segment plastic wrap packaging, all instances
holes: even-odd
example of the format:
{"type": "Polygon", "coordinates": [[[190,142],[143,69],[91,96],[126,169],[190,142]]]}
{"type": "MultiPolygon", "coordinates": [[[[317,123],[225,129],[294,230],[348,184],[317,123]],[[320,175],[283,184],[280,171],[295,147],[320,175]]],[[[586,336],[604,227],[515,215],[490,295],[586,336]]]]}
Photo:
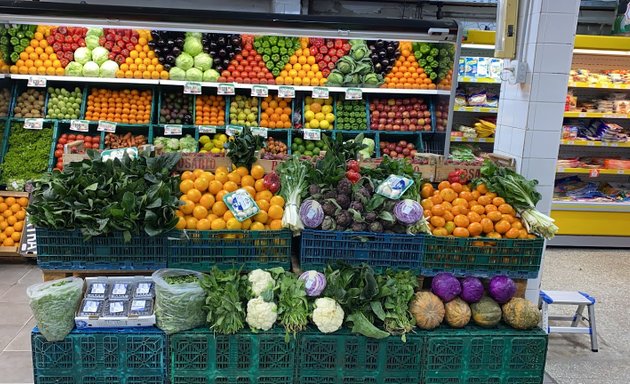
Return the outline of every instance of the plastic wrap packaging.
{"type": "Polygon", "coordinates": [[[82,278],[70,277],[68,278],[32,285],[27,288],[27,294],[29,298],[29,303],[37,323],[40,332],[45,337],[47,341],[61,341],[71,332],[74,327],[74,317],[82,298],[84,282],[82,278]]]}
{"type": "Polygon", "coordinates": [[[198,281],[184,283],[174,284],[169,283],[167,279],[194,275],[198,280],[202,280],[203,274],[195,271],[180,269],[161,269],[153,273],[152,277],[155,283],[156,295],[155,309],[157,326],[167,334],[172,334],[178,332],[195,328],[206,323],[206,314],[203,308],[205,304],[205,293],[198,281]]]}

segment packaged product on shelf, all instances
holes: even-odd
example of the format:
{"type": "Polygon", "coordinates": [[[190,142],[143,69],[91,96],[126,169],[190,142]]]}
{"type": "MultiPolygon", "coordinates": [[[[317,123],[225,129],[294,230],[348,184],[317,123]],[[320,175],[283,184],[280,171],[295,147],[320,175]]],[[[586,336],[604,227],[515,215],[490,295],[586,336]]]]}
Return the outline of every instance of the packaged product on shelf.
{"type": "Polygon", "coordinates": [[[149,298],[135,298],[130,302],[129,311],[129,316],[150,316],[153,312],[153,299],[149,298]]]}
{"type": "Polygon", "coordinates": [[[490,70],[489,66],[491,61],[491,59],[486,57],[480,57],[478,58],[477,71],[477,77],[480,78],[485,78],[490,77],[490,70]]]}
{"type": "Polygon", "coordinates": [[[109,291],[109,287],[108,283],[106,279],[91,279],[87,281],[87,287],[85,297],[87,298],[104,300],[108,295],[109,291]]]}
{"type": "Polygon", "coordinates": [[[567,140],[572,140],[577,138],[578,136],[579,127],[574,125],[565,125],[563,126],[562,135],[562,139],[567,140]]]}
{"type": "Polygon", "coordinates": [[[501,81],[501,75],[503,68],[503,63],[502,59],[495,58],[491,58],[490,60],[489,69],[489,73],[491,78],[497,81],[501,81]]]}
{"type": "Polygon", "coordinates": [[[153,281],[142,281],[137,283],[133,290],[133,298],[140,298],[155,297],[155,285],[153,281]]]}
{"type": "Polygon", "coordinates": [[[125,279],[113,280],[115,278],[110,278],[110,290],[108,295],[109,299],[116,300],[128,299],[131,295],[136,285],[131,281],[125,281],[125,279]]]}
{"type": "Polygon", "coordinates": [[[473,77],[477,77],[478,58],[476,57],[466,57],[465,60],[465,64],[464,75],[466,76],[473,77]]]}

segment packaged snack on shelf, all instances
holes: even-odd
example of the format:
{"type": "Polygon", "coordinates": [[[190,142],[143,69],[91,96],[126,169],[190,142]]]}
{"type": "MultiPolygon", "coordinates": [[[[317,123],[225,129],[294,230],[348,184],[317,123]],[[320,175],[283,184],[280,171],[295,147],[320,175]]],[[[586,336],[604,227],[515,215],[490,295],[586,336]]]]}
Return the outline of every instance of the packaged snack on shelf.
{"type": "Polygon", "coordinates": [[[491,58],[490,60],[489,69],[489,74],[491,78],[497,80],[495,81],[500,81],[501,79],[501,74],[503,67],[503,63],[502,59],[495,58],[491,58]]]}
{"type": "Polygon", "coordinates": [[[476,57],[466,57],[465,60],[465,68],[464,72],[465,76],[476,77],[477,77],[478,58],[476,57]]]}
{"type": "Polygon", "coordinates": [[[480,78],[485,78],[489,77],[489,72],[490,68],[489,67],[491,60],[490,58],[484,57],[480,57],[478,58],[477,71],[477,77],[480,78]]]}
{"type": "Polygon", "coordinates": [[[469,94],[467,101],[468,105],[473,106],[485,106],[487,102],[486,90],[477,90],[469,94]]]}

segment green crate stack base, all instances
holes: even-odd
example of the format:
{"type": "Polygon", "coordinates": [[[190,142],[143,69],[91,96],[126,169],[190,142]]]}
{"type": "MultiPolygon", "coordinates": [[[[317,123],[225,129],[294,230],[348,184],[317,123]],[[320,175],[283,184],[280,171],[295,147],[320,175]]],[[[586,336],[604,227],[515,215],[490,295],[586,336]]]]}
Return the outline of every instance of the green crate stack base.
{"type": "Polygon", "coordinates": [[[426,345],[422,365],[424,369],[421,382],[427,384],[471,384],[475,383],[494,384],[541,384],[543,380],[547,346],[547,335],[540,329],[526,331],[516,330],[503,326],[493,329],[485,329],[473,326],[463,329],[441,328],[435,331],[423,332],[426,336],[426,345]]]}
{"type": "Polygon", "coordinates": [[[441,272],[450,272],[458,276],[475,275],[481,277],[490,277],[500,274],[504,274],[514,278],[537,278],[544,248],[544,242],[543,238],[529,239],[492,239],[425,236],[425,244],[424,257],[422,261],[422,276],[433,276],[441,272]]]}
{"type": "Polygon", "coordinates": [[[297,375],[296,382],[302,384],[348,384],[352,383],[379,384],[418,384],[422,369],[421,359],[424,346],[424,338],[413,334],[407,335],[407,339],[404,343],[399,336],[393,336],[380,340],[372,339],[359,335],[352,334],[349,330],[345,329],[332,334],[326,335],[316,331],[303,332],[299,336],[299,353],[297,361],[297,375]]]}
{"type": "Polygon", "coordinates": [[[265,269],[276,267],[282,267],[290,271],[291,265],[291,254],[292,234],[289,230],[273,231],[176,231],[169,239],[169,245],[168,268],[190,269],[200,271],[210,271],[214,266],[224,269],[243,267],[245,271],[253,270],[259,268],[265,269]]]}
{"type": "Polygon", "coordinates": [[[285,336],[284,329],[277,327],[267,332],[252,333],[247,330],[242,331],[234,335],[219,335],[207,329],[199,329],[178,333],[169,337],[170,353],[170,384],[294,384],[294,378],[297,344],[296,340],[292,338],[289,343],[285,342],[285,336]]]}
{"type": "Polygon", "coordinates": [[[165,384],[167,374],[166,349],[166,335],[155,328],[137,329],[81,332],[75,331],[59,342],[49,342],[35,329],[31,336],[34,376],[34,384],[165,384]]]}

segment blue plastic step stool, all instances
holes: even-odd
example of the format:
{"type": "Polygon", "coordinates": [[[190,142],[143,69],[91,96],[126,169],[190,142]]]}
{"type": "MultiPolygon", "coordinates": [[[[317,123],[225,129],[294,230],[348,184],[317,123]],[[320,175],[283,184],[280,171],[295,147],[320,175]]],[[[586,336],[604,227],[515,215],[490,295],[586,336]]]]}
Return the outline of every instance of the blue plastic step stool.
{"type": "Polygon", "coordinates": [[[595,307],[596,299],[585,293],[577,291],[560,291],[540,290],[540,302],[542,309],[542,313],[543,329],[548,333],[565,333],[590,334],[591,342],[591,349],[594,353],[598,351],[597,337],[595,315],[595,307]],[[577,305],[576,313],[572,316],[550,316],[548,312],[548,308],[550,304],[569,305],[577,305]],[[553,326],[549,326],[549,319],[554,320],[571,321],[571,327],[553,326]],[[588,323],[589,327],[578,327],[578,324],[583,320],[588,323]],[[583,316],[584,307],[588,307],[588,318],[583,316]]]}

